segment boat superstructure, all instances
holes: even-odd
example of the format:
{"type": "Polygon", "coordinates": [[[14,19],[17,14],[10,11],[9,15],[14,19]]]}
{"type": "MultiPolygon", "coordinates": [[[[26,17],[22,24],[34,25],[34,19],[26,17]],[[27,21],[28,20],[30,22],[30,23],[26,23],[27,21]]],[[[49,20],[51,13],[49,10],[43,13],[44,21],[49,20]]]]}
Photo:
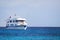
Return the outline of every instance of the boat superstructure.
{"type": "Polygon", "coordinates": [[[24,18],[12,18],[10,17],[7,21],[6,25],[7,29],[25,29],[26,31],[27,26],[26,19],[24,18]]]}

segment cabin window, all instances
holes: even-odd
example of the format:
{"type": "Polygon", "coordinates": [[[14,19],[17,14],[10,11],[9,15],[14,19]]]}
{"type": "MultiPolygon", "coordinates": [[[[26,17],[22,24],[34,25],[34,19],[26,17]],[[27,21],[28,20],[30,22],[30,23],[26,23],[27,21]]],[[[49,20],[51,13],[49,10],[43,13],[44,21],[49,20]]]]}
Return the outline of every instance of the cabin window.
{"type": "Polygon", "coordinates": [[[14,25],[17,26],[17,24],[14,25]]]}
{"type": "Polygon", "coordinates": [[[6,25],[9,26],[9,24],[6,25]]]}
{"type": "Polygon", "coordinates": [[[14,19],[13,22],[16,22],[14,19]]]}
{"type": "Polygon", "coordinates": [[[6,22],[9,23],[9,21],[6,22]]]}
{"type": "Polygon", "coordinates": [[[24,22],[24,20],[19,21],[22,22],[24,22]]]}
{"type": "Polygon", "coordinates": [[[18,20],[13,20],[13,22],[18,22],[18,20]]]}
{"type": "Polygon", "coordinates": [[[15,21],[18,22],[18,20],[15,21]]]}
{"type": "Polygon", "coordinates": [[[13,20],[10,20],[10,24],[12,21],[13,20]]]}
{"type": "Polygon", "coordinates": [[[12,26],[14,26],[14,24],[9,24],[12,26]]]}
{"type": "Polygon", "coordinates": [[[16,22],[24,22],[24,20],[16,20],[16,22]]]}

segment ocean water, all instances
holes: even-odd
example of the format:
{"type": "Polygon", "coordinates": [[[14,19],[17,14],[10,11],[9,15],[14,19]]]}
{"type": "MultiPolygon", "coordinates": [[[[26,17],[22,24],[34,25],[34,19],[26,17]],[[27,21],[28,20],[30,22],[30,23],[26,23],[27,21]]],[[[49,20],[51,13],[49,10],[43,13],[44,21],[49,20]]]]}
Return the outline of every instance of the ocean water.
{"type": "Polygon", "coordinates": [[[60,40],[60,27],[28,27],[27,30],[23,30],[15,29],[4,29],[0,28],[0,40],[60,40]]]}

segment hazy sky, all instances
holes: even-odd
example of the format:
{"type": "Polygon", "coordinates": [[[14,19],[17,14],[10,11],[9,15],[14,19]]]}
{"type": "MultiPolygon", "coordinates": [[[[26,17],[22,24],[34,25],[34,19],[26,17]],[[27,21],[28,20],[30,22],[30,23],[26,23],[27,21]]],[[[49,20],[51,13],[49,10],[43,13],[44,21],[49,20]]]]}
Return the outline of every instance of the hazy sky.
{"type": "Polygon", "coordinates": [[[23,17],[27,19],[28,26],[60,26],[60,0],[0,0],[0,26],[1,26],[5,25],[6,19],[10,16],[12,16],[13,18],[14,14],[15,14],[20,17],[23,17]]]}

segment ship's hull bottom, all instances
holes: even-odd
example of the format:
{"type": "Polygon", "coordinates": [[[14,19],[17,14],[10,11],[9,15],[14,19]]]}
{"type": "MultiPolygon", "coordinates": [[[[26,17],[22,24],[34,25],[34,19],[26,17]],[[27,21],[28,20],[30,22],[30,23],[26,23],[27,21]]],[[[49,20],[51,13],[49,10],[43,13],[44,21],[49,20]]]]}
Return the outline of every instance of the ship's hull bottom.
{"type": "Polygon", "coordinates": [[[26,30],[28,28],[25,26],[23,27],[8,27],[5,29],[22,29],[26,30]]]}

